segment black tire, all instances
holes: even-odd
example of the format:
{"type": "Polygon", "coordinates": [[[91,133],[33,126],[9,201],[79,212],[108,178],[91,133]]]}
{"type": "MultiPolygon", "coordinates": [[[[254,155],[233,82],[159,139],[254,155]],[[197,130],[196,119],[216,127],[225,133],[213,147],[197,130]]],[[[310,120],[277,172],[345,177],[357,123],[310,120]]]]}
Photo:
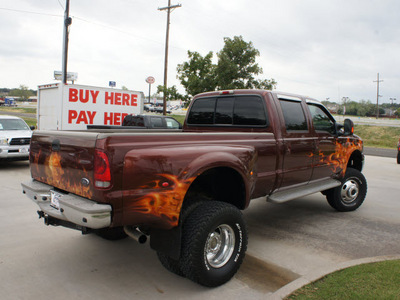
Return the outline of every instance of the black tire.
{"type": "Polygon", "coordinates": [[[180,265],[180,269],[186,277],[199,284],[210,287],[214,287],[224,284],[232,278],[239,268],[244,258],[247,247],[247,233],[245,224],[240,210],[230,204],[216,201],[210,201],[198,205],[184,221],[183,225],[182,242],[182,249],[180,265]]]}
{"type": "Polygon", "coordinates": [[[397,158],[397,164],[400,164],[400,151],[398,151],[397,158]]]}
{"type": "Polygon", "coordinates": [[[175,260],[165,254],[158,251],[157,250],[157,255],[159,260],[164,267],[169,271],[177,275],[184,277],[184,275],[180,267],[180,262],[177,260],[175,260]]]}
{"type": "MultiPolygon", "coordinates": [[[[191,214],[193,210],[195,210],[197,206],[202,204],[205,201],[211,200],[205,196],[201,194],[197,194],[196,196],[192,197],[188,201],[184,203],[184,207],[182,207],[182,211],[180,219],[180,223],[183,224],[185,219],[191,214]]],[[[162,252],[157,251],[157,255],[159,260],[164,267],[169,271],[179,276],[185,277],[181,269],[180,263],[180,259],[178,260],[173,259],[167,255],[162,252]]]]}
{"type": "Polygon", "coordinates": [[[340,186],[328,191],[326,195],[328,203],[335,209],[342,212],[353,211],[357,209],[362,204],[365,199],[367,191],[367,183],[365,178],[363,174],[359,171],[353,168],[348,168],[340,186]]]}
{"type": "Polygon", "coordinates": [[[124,230],[123,227],[115,227],[111,228],[103,228],[96,231],[96,234],[104,239],[109,240],[119,240],[123,239],[127,237],[127,235],[124,230]]]}

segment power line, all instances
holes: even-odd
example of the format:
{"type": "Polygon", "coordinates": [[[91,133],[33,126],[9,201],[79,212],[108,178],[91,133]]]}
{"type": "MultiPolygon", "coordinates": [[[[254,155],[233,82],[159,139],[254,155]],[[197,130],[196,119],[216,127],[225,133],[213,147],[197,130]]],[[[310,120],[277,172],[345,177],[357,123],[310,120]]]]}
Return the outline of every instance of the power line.
{"type": "Polygon", "coordinates": [[[62,17],[64,16],[60,15],[45,13],[37,12],[22,10],[16,9],[4,8],[0,7],[0,10],[5,10],[14,12],[23,13],[34,14],[38,15],[42,15],[58,17],[62,17]]]}
{"type": "Polygon", "coordinates": [[[64,6],[61,4],[60,0],[57,0],[62,9],[64,10],[64,6]]]}

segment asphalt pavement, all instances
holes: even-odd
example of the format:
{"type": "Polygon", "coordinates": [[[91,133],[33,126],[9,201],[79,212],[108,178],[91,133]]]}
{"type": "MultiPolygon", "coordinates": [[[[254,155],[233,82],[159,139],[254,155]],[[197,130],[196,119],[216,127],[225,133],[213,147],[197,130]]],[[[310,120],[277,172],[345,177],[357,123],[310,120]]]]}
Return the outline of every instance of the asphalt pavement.
{"type": "Polygon", "coordinates": [[[379,259],[396,258],[400,253],[400,208],[399,193],[400,167],[394,158],[367,155],[364,170],[368,183],[368,193],[364,204],[355,212],[339,213],[331,208],[323,195],[319,193],[281,204],[266,203],[264,199],[255,199],[244,213],[249,233],[249,246],[243,265],[233,279],[223,286],[211,289],[202,287],[184,278],[174,275],[163,268],[148,244],[140,245],[131,239],[112,242],[104,240],[95,235],[82,235],[77,231],[59,227],[45,226],[36,213],[38,207],[21,192],[20,182],[30,179],[28,162],[0,163],[0,287],[3,299],[37,299],[41,298],[64,299],[195,299],[278,299],[294,289],[333,270],[357,263],[379,259]]]}

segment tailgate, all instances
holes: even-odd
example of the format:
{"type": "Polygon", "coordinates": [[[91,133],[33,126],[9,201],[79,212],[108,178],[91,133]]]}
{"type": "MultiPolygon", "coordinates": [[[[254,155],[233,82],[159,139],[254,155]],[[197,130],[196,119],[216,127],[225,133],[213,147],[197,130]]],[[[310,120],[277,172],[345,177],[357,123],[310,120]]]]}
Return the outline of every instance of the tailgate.
{"type": "Polygon", "coordinates": [[[94,157],[97,133],[74,131],[35,131],[32,137],[30,149],[30,159],[31,175],[33,179],[45,183],[61,190],[75,194],[90,199],[92,198],[94,189],[93,184],[93,175],[94,157]]]}

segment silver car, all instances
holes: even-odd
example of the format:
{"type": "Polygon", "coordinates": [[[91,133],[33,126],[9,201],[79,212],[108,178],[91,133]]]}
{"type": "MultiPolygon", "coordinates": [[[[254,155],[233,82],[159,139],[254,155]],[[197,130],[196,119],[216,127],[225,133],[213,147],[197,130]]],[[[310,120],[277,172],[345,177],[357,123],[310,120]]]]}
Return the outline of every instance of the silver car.
{"type": "Polygon", "coordinates": [[[32,128],[27,125],[25,121],[18,117],[12,116],[8,116],[0,115],[0,160],[25,160],[29,159],[29,150],[30,142],[32,134],[32,128]]]}

